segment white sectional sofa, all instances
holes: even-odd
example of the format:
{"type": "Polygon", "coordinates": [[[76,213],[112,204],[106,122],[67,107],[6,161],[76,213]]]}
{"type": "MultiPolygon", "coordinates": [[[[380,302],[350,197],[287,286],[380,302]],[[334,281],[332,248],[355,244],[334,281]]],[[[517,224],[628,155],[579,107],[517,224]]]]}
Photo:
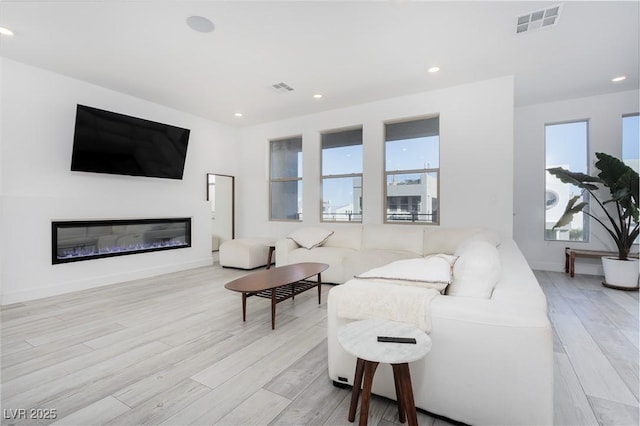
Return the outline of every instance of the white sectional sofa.
{"type": "Polygon", "coordinates": [[[482,235],[489,239],[496,239],[493,233],[479,228],[462,228],[450,229],[444,232],[441,228],[397,225],[341,225],[327,230],[332,233],[320,246],[309,249],[302,247],[291,238],[278,239],[276,243],[277,266],[303,262],[320,262],[330,264],[329,269],[322,273],[322,281],[328,283],[341,284],[359,274],[379,266],[398,260],[415,258],[434,253],[452,253],[459,244],[473,235],[482,235]]]}
{"type": "MultiPolygon", "coordinates": [[[[553,425],[553,336],[547,313],[546,298],[524,257],[514,241],[509,238],[495,239],[495,234],[478,229],[380,225],[350,225],[331,228],[334,232],[321,246],[310,249],[301,248],[292,239],[281,239],[276,242],[277,265],[308,261],[327,262],[331,267],[321,275],[323,282],[342,283],[368,270],[396,260],[414,258],[436,253],[454,254],[461,249],[457,263],[465,257],[464,246],[469,239],[491,240],[499,259],[499,271],[487,295],[479,297],[471,293],[465,298],[463,290],[459,295],[439,294],[430,301],[430,336],[434,346],[426,357],[410,365],[416,406],[429,412],[468,424],[553,425]]],[[[340,316],[338,307],[348,295],[347,286],[332,287],[327,298],[328,322],[328,373],[333,382],[352,385],[356,359],[341,348],[336,336],[339,328],[354,320],[340,316]]],[[[376,372],[373,388],[375,394],[395,399],[395,388],[390,366],[381,364],[376,372]]],[[[487,275],[479,272],[478,281],[486,284],[487,275]]],[[[467,273],[465,285],[474,285],[467,273]]],[[[453,283],[448,287],[453,289],[457,277],[454,271],[453,283]]]]}

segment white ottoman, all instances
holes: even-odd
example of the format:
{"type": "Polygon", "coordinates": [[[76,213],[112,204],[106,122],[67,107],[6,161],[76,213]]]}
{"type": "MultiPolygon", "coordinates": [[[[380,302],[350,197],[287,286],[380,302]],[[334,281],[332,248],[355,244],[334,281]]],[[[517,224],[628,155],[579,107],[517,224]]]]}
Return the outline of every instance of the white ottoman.
{"type": "Polygon", "coordinates": [[[266,265],[270,246],[275,244],[275,240],[263,238],[245,238],[241,239],[235,239],[226,241],[221,244],[219,250],[219,262],[222,267],[230,267],[244,269],[252,269],[266,265]]]}

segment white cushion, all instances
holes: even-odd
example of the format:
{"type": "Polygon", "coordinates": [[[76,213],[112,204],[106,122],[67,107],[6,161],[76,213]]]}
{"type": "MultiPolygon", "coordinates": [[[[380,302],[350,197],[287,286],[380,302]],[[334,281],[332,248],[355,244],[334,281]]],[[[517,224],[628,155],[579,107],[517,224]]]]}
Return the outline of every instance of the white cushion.
{"type": "Polygon", "coordinates": [[[453,280],[447,290],[447,294],[451,296],[456,296],[482,298],[489,299],[497,282],[499,281],[501,273],[500,257],[497,248],[493,244],[486,241],[472,239],[463,244],[456,250],[455,255],[459,256],[453,268],[453,280]]]}
{"type": "Polygon", "coordinates": [[[400,260],[418,258],[421,256],[412,252],[392,250],[368,249],[363,249],[343,257],[342,264],[344,276],[344,281],[348,281],[358,275],[370,270],[400,260]]]}
{"type": "Polygon", "coordinates": [[[490,230],[482,230],[474,234],[462,243],[463,245],[467,241],[480,240],[488,242],[497,247],[501,244],[501,237],[497,232],[490,230]]]}
{"type": "Polygon", "coordinates": [[[408,259],[396,261],[384,266],[373,269],[357,276],[356,278],[367,279],[381,279],[397,281],[401,284],[405,284],[408,282],[416,286],[432,288],[442,291],[451,283],[453,266],[456,260],[455,256],[441,254],[437,254],[423,258],[408,259]]]}
{"type": "Polygon", "coordinates": [[[321,246],[334,232],[321,228],[306,227],[308,228],[303,228],[296,231],[288,237],[293,240],[299,245],[307,249],[311,249],[315,247],[321,246]]]}
{"type": "Polygon", "coordinates": [[[444,228],[428,227],[424,229],[424,240],[423,253],[424,255],[441,253],[453,254],[458,246],[464,241],[481,230],[480,228],[444,228]]]}

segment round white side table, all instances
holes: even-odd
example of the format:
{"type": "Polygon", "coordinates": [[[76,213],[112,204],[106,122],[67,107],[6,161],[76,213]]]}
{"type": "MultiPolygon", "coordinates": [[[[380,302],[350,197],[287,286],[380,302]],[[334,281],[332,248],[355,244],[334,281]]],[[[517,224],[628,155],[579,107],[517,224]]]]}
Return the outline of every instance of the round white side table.
{"type": "Polygon", "coordinates": [[[391,364],[393,370],[400,423],[406,420],[410,426],[417,425],[417,417],[408,363],[421,359],[430,351],[432,344],[430,337],[423,331],[414,326],[409,324],[381,319],[369,319],[354,322],[346,325],[339,330],[337,336],[339,342],[347,352],[357,357],[357,361],[348,420],[354,422],[360,391],[362,386],[362,395],[359,425],[366,426],[367,424],[373,378],[377,367],[380,362],[391,364]],[[415,338],[416,344],[404,343],[378,342],[378,336],[415,338]],[[364,376],[364,385],[361,384],[364,376]]]}

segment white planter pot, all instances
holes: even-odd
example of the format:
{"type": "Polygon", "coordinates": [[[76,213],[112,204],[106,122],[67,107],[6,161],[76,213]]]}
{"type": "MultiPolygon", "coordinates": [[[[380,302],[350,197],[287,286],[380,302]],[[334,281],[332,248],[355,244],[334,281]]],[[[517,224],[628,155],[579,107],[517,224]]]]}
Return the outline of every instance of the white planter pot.
{"type": "Polygon", "coordinates": [[[602,257],[602,261],[604,272],[605,280],[602,284],[606,287],[624,290],[636,290],[639,288],[638,281],[640,274],[640,261],[636,259],[620,260],[616,258],[606,257],[602,257]]]}

